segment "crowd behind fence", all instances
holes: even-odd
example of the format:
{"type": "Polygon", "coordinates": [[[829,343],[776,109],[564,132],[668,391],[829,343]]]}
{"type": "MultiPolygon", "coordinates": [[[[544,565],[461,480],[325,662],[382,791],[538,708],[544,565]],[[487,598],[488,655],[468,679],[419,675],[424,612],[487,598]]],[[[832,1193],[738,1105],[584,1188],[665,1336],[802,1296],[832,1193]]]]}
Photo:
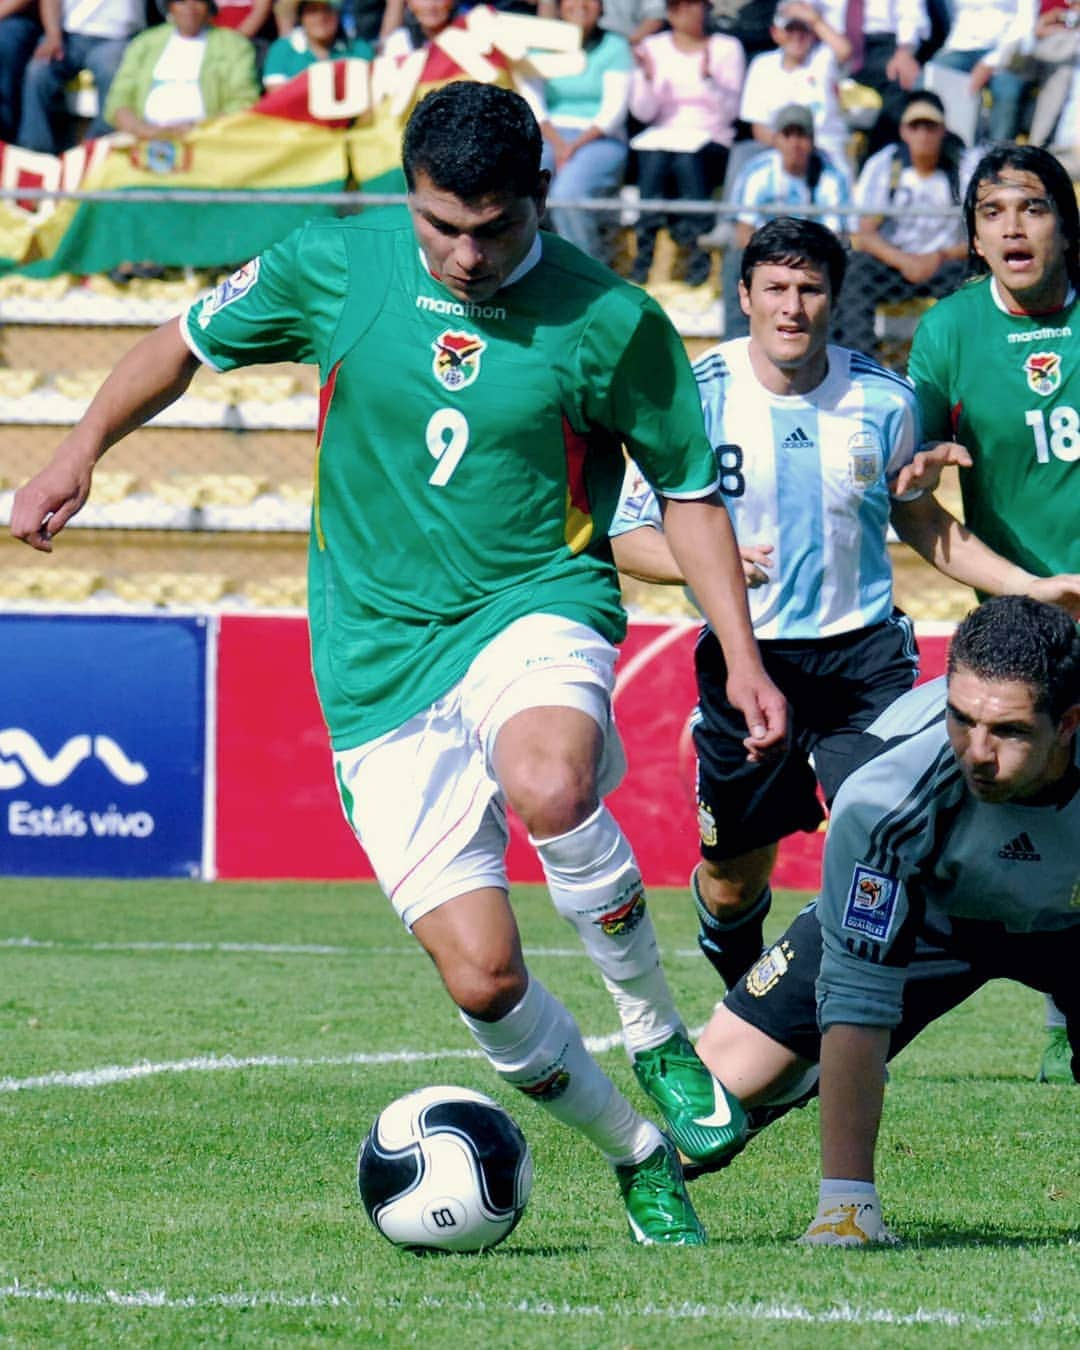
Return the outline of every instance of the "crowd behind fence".
{"type": "MultiPolygon", "coordinates": [[[[93,496],[48,559],[9,547],[0,566],[0,603],[227,605],[245,607],[302,606],[317,413],[318,375],[312,367],[278,365],[218,374],[201,368],[184,398],[112,449],[96,471],[93,496]]],[[[45,462],[66,431],[78,420],[101,381],[137,337],[179,312],[228,272],[224,269],[170,268],[162,278],[116,281],[101,275],[34,278],[15,271],[0,278],[0,517],[6,525],[15,487],[45,462]]],[[[886,289],[869,298],[874,319],[874,355],[903,371],[911,335],[927,303],[886,289]]],[[[688,347],[694,356],[724,336],[728,275],[723,262],[735,247],[721,229],[716,235],[712,305],[688,347]]],[[[333,198],[336,209],[346,214],[403,202],[399,196],[341,193],[333,198]]],[[[617,199],[581,203],[581,207],[620,222],[643,204],[617,199]]],[[[729,203],[664,203],[724,223],[734,212],[729,203]]],[[[678,284],[660,275],[649,285],[678,322],[678,284]]],[[[668,613],[682,608],[674,590],[649,597],[646,605],[668,613]]],[[[177,194],[145,193],[145,210],[167,210],[177,194]]],[[[283,196],[294,210],[298,194],[265,193],[257,199],[267,211],[283,196]]],[[[90,202],[108,202],[111,194],[80,194],[90,202]]],[[[251,210],[252,195],[242,193],[242,209],[251,210]]]]}

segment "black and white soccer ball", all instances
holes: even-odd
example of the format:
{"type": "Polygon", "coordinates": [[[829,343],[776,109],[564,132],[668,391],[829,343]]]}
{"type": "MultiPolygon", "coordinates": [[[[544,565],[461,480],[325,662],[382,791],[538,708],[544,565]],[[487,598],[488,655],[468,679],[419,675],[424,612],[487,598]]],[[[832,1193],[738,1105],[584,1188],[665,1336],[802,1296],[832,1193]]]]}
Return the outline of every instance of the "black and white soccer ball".
{"type": "Polygon", "coordinates": [[[432,1086],[410,1093],[390,1103],[375,1120],[359,1152],[357,1179],[360,1195],[372,1223],[388,1241],[413,1251],[475,1252],[493,1247],[507,1237],[521,1219],[532,1187],[533,1167],[529,1146],[521,1130],[507,1112],[483,1093],[456,1086],[432,1086]]]}

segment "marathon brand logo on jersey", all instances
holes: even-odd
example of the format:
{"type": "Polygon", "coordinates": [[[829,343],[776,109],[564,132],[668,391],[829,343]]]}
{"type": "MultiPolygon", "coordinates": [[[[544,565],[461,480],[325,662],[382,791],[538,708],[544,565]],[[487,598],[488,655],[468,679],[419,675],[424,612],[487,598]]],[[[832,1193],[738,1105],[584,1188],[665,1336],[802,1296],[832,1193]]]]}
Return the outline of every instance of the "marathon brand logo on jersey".
{"type": "Polygon", "coordinates": [[[885,460],[883,449],[880,440],[874,431],[864,430],[851,435],[848,442],[848,469],[850,482],[855,488],[863,490],[871,486],[881,475],[885,460]]]}
{"type": "Polygon", "coordinates": [[[841,926],[845,929],[863,934],[872,940],[885,941],[889,934],[896,906],[898,884],[897,879],[860,864],[855,869],[843,914],[841,926]]]}
{"type": "Polygon", "coordinates": [[[436,314],[453,316],[459,318],[506,320],[507,310],[502,306],[484,304],[473,302],[462,302],[422,295],[418,295],[415,302],[417,308],[436,314]]]}
{"type": "Polygon", "coordinates": [[[455,391],[466,388],[475,382],[480,372],[480,358],[487,345],[478,335],[446,329],[431,345],[434,352],[433,371],[436,377],[445,388],[455,391]]]}
{"type": "Polygon", "coordinates": [[[791,943],[783,939],[764,953],[755,963],[746,975],[746,987],[749,994],[757,999],[765,996],[789,970],[794,953],[791,943]]]}
{"type": "Polygon", "coordinates": [[[257,281],[259,273],[259,259],[256,258],[244,265],[220,283],[203,301],[198,317],[199,327],[205,329],[214,315],[241,298],[250,291],[257,281]]]}
{"type": "Polygon", "coordinates": [[[593,921],[607,937],[617,937],[624,936],[637,928],[645,916],[646,904],[642,883],[639,878],[633,882],[627,890],[617,897],[614,906],[600,915],[593,921]]]}
{"type": "Polygon", "coordinates": [[[1044,396],[1050,395],[1057,391],[1061,384],[1061,358],[1056,352],[1037,352],[1029,355],[1023,364],[1029,387],[1034,393],[1044,396]]]}

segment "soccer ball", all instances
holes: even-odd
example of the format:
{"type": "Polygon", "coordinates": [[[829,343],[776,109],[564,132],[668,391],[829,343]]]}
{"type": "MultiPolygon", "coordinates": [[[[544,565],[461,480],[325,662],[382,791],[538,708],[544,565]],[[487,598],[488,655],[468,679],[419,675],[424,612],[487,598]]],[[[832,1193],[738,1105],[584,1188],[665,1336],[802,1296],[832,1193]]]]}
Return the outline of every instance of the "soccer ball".
{"type": "Polygon", "coordinates": [[[390,1103],[376,1118],[359,1152],[357,1180],[361,1199],[373,1224],[390,1242],[416,1252],[430,1250],[474,1252],[493,1247],[507,1237],[522,1217],[531,1189],[534,1169],[528,1143],[516,1123],[497,1103],[482,1093],[455,1086],[432,1086],[410,1093],[390,1103]]]}

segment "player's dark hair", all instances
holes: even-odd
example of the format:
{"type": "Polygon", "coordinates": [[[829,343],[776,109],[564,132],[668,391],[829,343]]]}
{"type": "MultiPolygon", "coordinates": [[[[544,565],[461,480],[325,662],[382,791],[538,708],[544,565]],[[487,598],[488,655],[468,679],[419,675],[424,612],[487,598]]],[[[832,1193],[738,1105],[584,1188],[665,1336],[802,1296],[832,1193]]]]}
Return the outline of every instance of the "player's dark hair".
{"type": "Polygon", "coordinates": [[[847,264],[845,249],[835,234],[820,222],[784,216],[769,221],[754,232],[743,253],[740,269],[741,280],[749,291],[754,268],[763,264],[797,267],[810,265],[824,268],[828,274],[833,300],[837,297],[842,286],[847,264]]]}
{"type": "Polygon", "coordinates": [[[958,627],[950,645],[947,670],[950,676],[960,667],[985,680],[1024,682],[1034,690],[1036,711],[1046,712],[1056,724],[1066,710],[1080,702],[1080,628],[1064,609],[1023,596],[1003,596],[990,598],[967,615],[958,627]]]}
{"type": "Polygon", "coordinates": [[[417,173],[424,172],[434,185],[466,202],[493,193],[508,193],[521,197],[536,197],[539,188],[542,141],[539,126],[523,97],[503,87],[469,81],[455,81],[429,93],[414,109],[406,126],[403,143],[403,165],[408,188],[414,190],[417,173]]]}
{"type": "Polygon", "coordinates": [[[986,274],[989,270],[988,263],[975,252],[975,214],[979,190],[987,184],[1000,181],[1001,172],[1006,169],[1032,174],[1039,179],[1054,205],[1066,243],[1065,258],[1070,281],[1080,285],[1080,213],[1074,188],[1068,172],[1056,157],[1042,147],[1008,142],[993,146],[978,162],[971,176],[963,201],[963,217],[967,233],[969,265],[973,272],[986,274]]]}

